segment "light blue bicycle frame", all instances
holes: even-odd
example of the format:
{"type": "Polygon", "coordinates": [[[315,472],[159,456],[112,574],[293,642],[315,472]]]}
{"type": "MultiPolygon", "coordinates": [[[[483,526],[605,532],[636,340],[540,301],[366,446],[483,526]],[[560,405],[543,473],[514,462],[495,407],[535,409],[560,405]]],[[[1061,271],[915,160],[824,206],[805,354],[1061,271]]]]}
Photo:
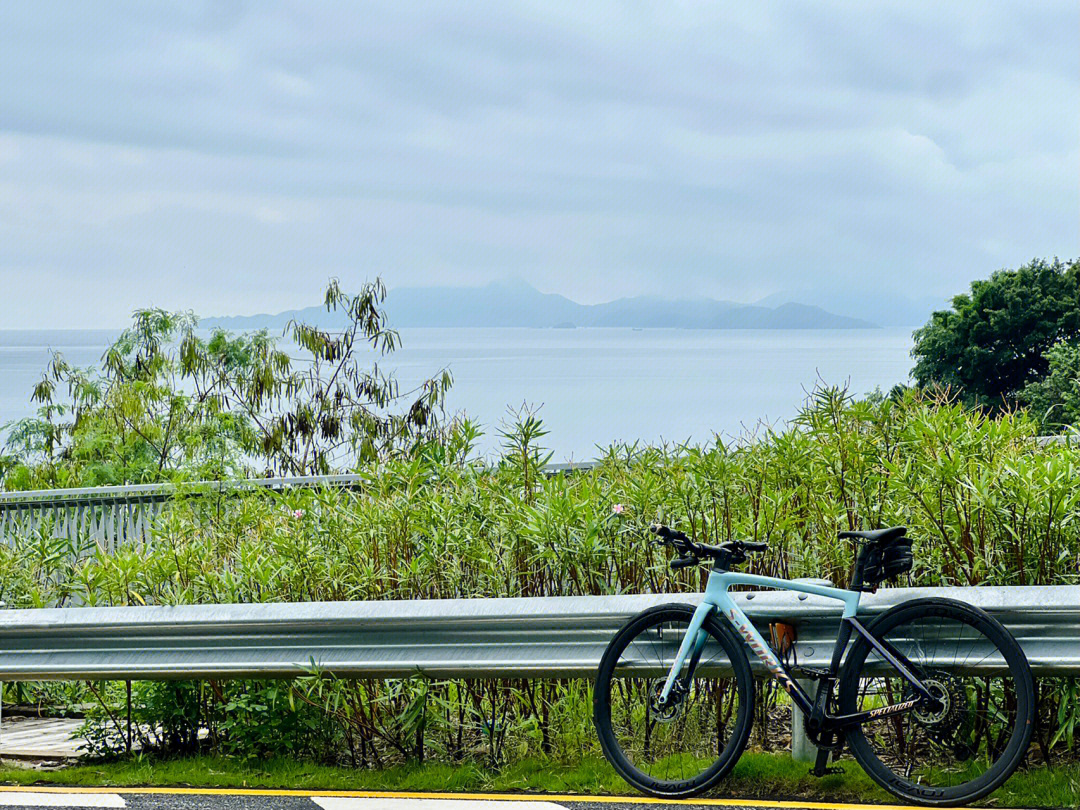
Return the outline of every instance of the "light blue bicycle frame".
{"type": "Polygon", "coordinates": [[[776,655],[742,610],[737,606],[727,591],[734,585],[745,585],[817,595],[842,602],[844,606],[842,615],[846,620],[855,618],[860,602],[861,592],[750,574],[712,571],[709,576],[703,600],[695,611],[660,695],[662,702],[667,700],[688,657],[700,655],[708,634],[702,628],[708,616],[716,609],[728,620],[773,676],[779,680],[802,710],[808,713],[811,707],[811,698],[792,680],[776,655]]]}

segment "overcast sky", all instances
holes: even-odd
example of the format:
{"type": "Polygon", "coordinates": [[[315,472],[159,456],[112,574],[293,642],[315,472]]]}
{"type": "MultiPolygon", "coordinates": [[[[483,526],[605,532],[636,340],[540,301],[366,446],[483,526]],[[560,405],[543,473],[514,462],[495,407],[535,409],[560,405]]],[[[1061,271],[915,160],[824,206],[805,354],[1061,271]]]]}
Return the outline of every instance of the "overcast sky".
{"type": "Polygon", "coordinates": [[[856,287],[945,296],[964,289],[971,279],[1037,256],[1080,255],[1080,6],[1075,2],[902,2],[816,0],[804,3],[543,1],[338,3],[53,3],[36,0],[0,4],[0,327],[117,326],[137,306],[192,308],[202,314],[244,314],[314,305],[329,275],[350,285],[381,274],[389,285],[476,284],[513,275],[588,303],[647,291],[750,301],[791,287],[856,287]]]}

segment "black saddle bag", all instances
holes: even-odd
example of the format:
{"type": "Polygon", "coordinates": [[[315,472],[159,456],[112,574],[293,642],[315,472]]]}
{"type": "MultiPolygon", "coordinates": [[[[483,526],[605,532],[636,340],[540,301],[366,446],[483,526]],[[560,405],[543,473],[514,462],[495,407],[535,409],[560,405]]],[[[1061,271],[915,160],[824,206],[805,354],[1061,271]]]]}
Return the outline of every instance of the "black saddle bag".
{"type": "Polygon", "coordinates": [[[914,561],[912,546],[912,538],[905,536],[883,543],[875,543],[866,548],[866,561],[864,571],[864,581],[869,584],[877,585],[887,580],[894,579],[912,570],[914,561]]]}

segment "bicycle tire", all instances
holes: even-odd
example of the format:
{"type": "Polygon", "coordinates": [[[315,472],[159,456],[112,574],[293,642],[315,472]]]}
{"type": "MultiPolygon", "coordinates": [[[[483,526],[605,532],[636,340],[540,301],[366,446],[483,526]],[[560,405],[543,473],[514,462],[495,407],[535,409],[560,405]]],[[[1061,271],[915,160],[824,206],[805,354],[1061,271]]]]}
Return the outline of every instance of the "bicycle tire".
{"type": "MultiPolygon", "coordinates": [[[[886,612],[870,625],[868,631],[878,640],[908,639],[913,647],[920,646],[918,623],[937,621],[940,627],[947,619],[980,633],[999,654],[1014,682],[1015,716],[1002,727],[1008,730],[1008,740],[995,758],[988,754],[990,764],[986,771],[969,781],[942,787],[928,785],[912,780],[915,743],[907,736],[909,762],[906,774],[899,774],[879,756],[862,725],[848,729],[847,740],[853,755],[865,772],[884,789],[907,801],[927,806],[966,804],[986,796],[1002,785],[1021,763],[1026,753],[1033,732],[1035,695],[1030,667],[1021,647],[1003,625],[987,613],[966,603],[941,597],[907,601],[886,612]]],[[[865,664],[873,647],[860,635],[849,651],[840,675],[839,706],[841,715],[859,712],[860,683],[865,680],[885,680],[865,664]]],[[[941,719],[936,727],[930,719],[923,720],[913,713],[872,722],[895,724],[901,717],[909,718],[909,729],[923,729],[929,741],[936,734],[945,735],[946,741],[933,743],[940,757],[950,735],[960,734],[941,719]]],[[[926,671],[941,672],[943,681],[950,678],[961,685],[952,687],[958,712],[967,712],[971,699],[969,689],[954,675],[931,667],[926,671]]],[[[974,749],[963,740],[955,743],[958,759],[974,759],[979,753],[980,739],[977,735],[974,749]]],[[[921,779],[935,767],[943,774],[950,773],[942,765],[929,765],[919,774],[921,779]]],[[[895,673],[882,659],[878,664],[878,672],[884,667],[895,673]]],[[[974,668],[983,661],[973,662],[970,672],[981,673],[974,668]]],[[[904,738],[904,732],[897,730],[896,739],[904,738]]],[[[986,744],[989,753],[990,743],[988,732],[986,744]]],[[[957,644],[964,638],[962,629],[957,644]]],[[[982,660],[994,654],[992,649],[982,660]]],[[[962,665],[953,671],[965,671],[962,665]]]]}
{"type": "Polygon", "coordinates": [[[645,632],[666,622],[689,623],[695,608],[685,604],[667,604],[648,609],[631,619],[610,642],[601,660],[594,689],[594,723],[603,753],[620,776],[641,792],[659,798],[684,798],[698,795],[710,789],[727,774],[741,755],[749,738],[753,717],[754,687],[751,669],[742,644],[727,625],[721,623],[715,614],[709,616],[703,626],[730,661],[737,690],[738,703],[737,714],[729,738],[715,761],[700,773],[690,779],[662,780],[640,770],[627,756],[618,741],[612,723],[611,687],[614,671],[624,651],[645,632]]]}

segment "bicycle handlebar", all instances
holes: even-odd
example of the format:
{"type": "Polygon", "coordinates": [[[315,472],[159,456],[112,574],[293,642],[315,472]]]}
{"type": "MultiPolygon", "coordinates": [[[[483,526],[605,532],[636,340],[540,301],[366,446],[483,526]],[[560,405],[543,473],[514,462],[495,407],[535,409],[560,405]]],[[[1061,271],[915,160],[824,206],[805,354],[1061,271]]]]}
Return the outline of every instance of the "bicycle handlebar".
{"type": "Polygon", "coordinates": [[[693,544],[689,537],[683,533],[658,523],[650,524],[649,530],[654,534],[665,540],[688,543],[686,544],[693,544]]]}
{"type": "Polygon", "coordinates": [[[744,561],[747,552],[764,552],[767,548],[767,542],[740,541],[736,540],[725,542],[718,546],[696,543],[684,533],[654,522],[648,529],[660,538],[662,542],[673,547],[681,556],[671,563],[671,567],[677,570],[699,564],[702,558],[708,558],[736,563],[744,561]]]}
{"type": "Polygon", "coordinates": [[[681,557],[674,560],[670,563],[670,567],[675,570],[677,570],[693,566],[700,564],[701,559],[697,557],[691,556],[689,557],[681,557]]]}

